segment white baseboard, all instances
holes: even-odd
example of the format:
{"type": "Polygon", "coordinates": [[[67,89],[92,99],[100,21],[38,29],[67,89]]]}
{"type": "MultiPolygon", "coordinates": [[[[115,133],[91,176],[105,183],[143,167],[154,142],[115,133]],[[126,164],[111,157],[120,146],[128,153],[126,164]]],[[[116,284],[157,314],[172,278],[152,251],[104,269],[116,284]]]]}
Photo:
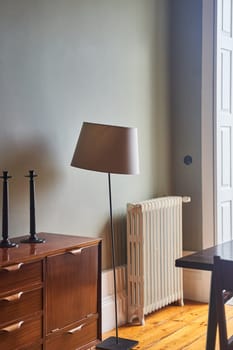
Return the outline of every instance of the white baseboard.
{"type": "MultiPolygon", "coordinates": [[[[186,299],[203,302],[209,302],[210,290],[211,271],[194,270],[192,269],[185,269],[184,267],[183,272],[183,281],[184,295],[184,299],[186,299]]],[[[192,253],[194,252],[189,251],[185,251],[184,250],[183,255],[187,255],[192,253]]]]}
{"type": "Polygon", "coordinates": [[[186,299],[208,303],[209,302],[210,290],[210,282],[211,272],[198,270],[184,269],[183,272],[183,281],[184,295],[184,299],[186,299]]]}
{"type": "MultiPolygon", "coordinates": [[[[183,277],[184,299],[186,299],[203,302],[209,302],[210,286],[210,276],[211,276],[209,271],[196,270],[188,269],[183,269],[183,277]]],[[[114,299],[113,276],[113,270],[106,270],[102,272],[102,331],[103,333],[111,330],[115,328],[115,304],[114,299]]],[[[127,323],[127,293],[126,266],[121,266],[116,268],[117,290],[118,316],[118,325],[122,325],[127,323]]],[[[191,253],[193,252],[185,252],[184,254],[191,253]]]]}
{"type": "MultiPolygon", "coordinates": [[[[113,270],[106,270],[102,272],[102,333],[106,332],[115,328],[115,307],[113,281],[113,270]]],[[[126,278],[126,266],[121,266],[116,268],[117,293],[118,317],[118,325],[124,325],[127,321],[127,296],[126,287],[127,283],[126,278]]]]}

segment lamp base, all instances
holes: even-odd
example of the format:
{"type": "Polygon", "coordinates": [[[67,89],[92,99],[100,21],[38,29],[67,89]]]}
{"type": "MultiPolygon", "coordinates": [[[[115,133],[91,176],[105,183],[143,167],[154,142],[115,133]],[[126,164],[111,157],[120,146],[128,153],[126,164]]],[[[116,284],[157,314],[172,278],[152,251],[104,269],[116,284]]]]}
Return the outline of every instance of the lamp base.
{"type": "Polygon", "coordinates": [[[122,338],[118,338],[118,343],[116,337],[110,337],[108,338],[102,342],[96,345],[96,349],[113,350],[129,350],[138,344],[138,341],[127,339],[122,338]]]}
{"type": "Polygon", "coordinates": [[[34,236],[30,236],[29,238],[21,240],[21,243],[34,243],[32,244],[39,243],[45,243],[45,239],[41,239],[36,236],[38,235],[32,235],[34,236]]]}
{"type": "Polygon", "coordinates": [[[18,247],[18,246],[17,244],[12,242],[8,239],[3,239],[0,243],[0,248],[9,248],[18,247]]]}

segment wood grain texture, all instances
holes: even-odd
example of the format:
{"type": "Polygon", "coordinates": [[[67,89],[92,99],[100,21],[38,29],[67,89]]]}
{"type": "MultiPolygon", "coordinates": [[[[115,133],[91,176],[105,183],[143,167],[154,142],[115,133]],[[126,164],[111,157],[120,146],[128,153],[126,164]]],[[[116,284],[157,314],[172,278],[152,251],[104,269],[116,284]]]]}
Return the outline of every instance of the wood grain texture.
{"type": "Polygon", "coordinates": [[[30,263],[23,263],[20,268],[16,270],[12,270],[0,269],[0,295],[4,293],[13,293],[14,290],[20,292],[24,287],[31,286],[42,283],[42,262],[40,261],[30,263]]]}
{"type": "Polygon", "coordinates": [[[101,339],[101,239],[57,234],[40,233],[40,237],[45,239],[46,243],[38,244],[25,244],[19,243],[23,237],[12,239],[20,245],[16,248],[8,249],[0,248],[0,350],[43,350],[47,349],[56,350],[75,350],[79,348],[83,350],[98,343],[101,339]]]}
{"type": "Polygon", "coordinates": [[[3,298],[0,302],[0,324],[8,323],[15,319],[23,319],[29,315],[32,315],[39,312],[43,309],[42,300],[42,288],[38,288],[33,290],[24,291],[17,300],[8,301],[3,298]]]}
{"type": "MultiPolygon", "coordinates": [[[[42,336],[42,320],[41,316],[38,316],[31,319],[27,319],[23,321],[22,325],[16,330],[11,331],[9,332],[5,331],[1,327],[0,334],[0,339],[1,349],[13,350],[18,349],[19,349],[25,345],[23,344],[32,344],[36,342],[39,342],[42,336]]],[[[15,323],[17,322],[13,322],[13,326],[15,323]]]]}
{"type": "Polygon", "coordinates": [[[11,238],[12,242],[15,242],[20,245],[16,248],[6,249],[8,248],[0,248],[0,268],[10,265],[29,261],[38,260],[50,255],[53,255],[56,250],[56,254],[65,252],[65,251],[84,247],[86,246],[95,245],[99,243],[100,239],[96,238],[92,238],[77,236],[59,234],[51,233],[44,233],[42,232],[37,234],[39,238],[44,238],[46,242],[41,244],[24,244],[20,243],[21,240],[27,238],[27,236],[20,237],[16,238],[11,238]]]}
{"type": "Polygon", "coordinates": [[[97,328],[97,317],[91,317],[90,319],[83,321],[75,326],[67,328],[52,337],[48,337],[46,344],[46,350],[59,350],[63,349],[72,350],[76,350],[78,347],[87,348],[87,343],[89,347],[90,346],[96,344],[96,339],[98,339],[97,328]]]}
{"type": "Polygon", "coordinates": [[[61,254],[47,258],[47,267],[46,275],[47,277],[46,290],[47,316],[47,329],[46,334],[58,328],[62,328],[78,320],[84,319],[97,313],[98,297],[97,293],[98,277],[98,246],[92,246],[81,250],[83,251],[74,255],[70,253],[61,254]]]}
{"type": "MultiPolygon", "coordinates": [[[[146,317],[145,326],[127,325],[119,328],[119,335],[120,337],[138,340],[139,344],[133,349],[138,350],[145,350],[149,349],[154,350],[204,350],[205,348],[207,327],[208,309],[208,304],[186,301],[184,306],[170,305],[155,312],[146,317]]],[[[226,305],[226,312],[228,323],[228,330],[233,329],[233,306],[226,305]]],[[[104,334],[104,339],[116,333],[112,331],[104,334]]],[[[219,350],[218,337],[217,333],[217,340],[216,349],[212,350],[219,350]]]]}

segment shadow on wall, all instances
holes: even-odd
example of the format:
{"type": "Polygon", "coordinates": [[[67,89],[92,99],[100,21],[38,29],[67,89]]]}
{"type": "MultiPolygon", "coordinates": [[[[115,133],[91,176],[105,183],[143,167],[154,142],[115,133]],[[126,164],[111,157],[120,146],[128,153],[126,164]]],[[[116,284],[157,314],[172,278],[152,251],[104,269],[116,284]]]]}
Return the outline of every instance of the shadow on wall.
{"type": "MultiPolygon", "coordinates": [[[[116,266],[126,265],[127,249],[126,224],[126,214],[121,214],[114,216],[113,220],[114,230],[115,242],[114,240],[115,250],[115,262],[116,266]]],[[[112,249],[110,225],[110,220],[106,223],[100,235],[102,239],[102,247],[103,245],[102,254],[102,261],[103,269],[112,269],[112,249]]]]}
{"type": "MultiPolygon", "coordinates": [[[[23,207],[27,208],[27,213],[28,215],[29,199],[29,180],[24,176],[28,174],[28,170],[35,170],[35,173],[38,174],[39,181],[35,178],[35,183],[36,189],[39,188],[40,193],[46,193],[56,182],[59,176],[55,164],[54,156],[50,152],[51,148],[41,138],[30,140],[20,141],[20,145],[13,142],[4,142],[0,150],[0,161],[1,167],[0,172],[1,176],[3,170],[7,170],[9,175],[13,177],[9,181],[9,202],[11,207],[13,205],[15,213],[17,208],[21,211],[23,207]]],[[[0,182],[0,203],[2,207],[2,185],[0,182]]]]}

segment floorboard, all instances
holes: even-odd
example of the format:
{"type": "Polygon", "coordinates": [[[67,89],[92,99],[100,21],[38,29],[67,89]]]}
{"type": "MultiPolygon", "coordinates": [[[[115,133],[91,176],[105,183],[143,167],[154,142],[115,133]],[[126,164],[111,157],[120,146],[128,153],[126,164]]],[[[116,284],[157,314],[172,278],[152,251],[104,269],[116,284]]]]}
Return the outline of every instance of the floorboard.
{"type": "MultiPolygon", "coordinates": [[[[185,301],[185,306],[170,305],[159,310],[145,317],[145,325],[127,325],[119,328],[119,337],[138,340],[139,344],[133,349],[138,350],[145,350],[149,349],[154,350],[204,350],[205,348],[208,313],[208,304],[189,301],[185,301]]],[[[229,330],[233,330],[233,305],[226,305],[226,312],[229,330]]],[[[115,330],[104,334],[104,339],[115,334],[115,330]]],[[[212,350],[219,350],[218,338],[216,344],[216,349],[212,350]]]]}

